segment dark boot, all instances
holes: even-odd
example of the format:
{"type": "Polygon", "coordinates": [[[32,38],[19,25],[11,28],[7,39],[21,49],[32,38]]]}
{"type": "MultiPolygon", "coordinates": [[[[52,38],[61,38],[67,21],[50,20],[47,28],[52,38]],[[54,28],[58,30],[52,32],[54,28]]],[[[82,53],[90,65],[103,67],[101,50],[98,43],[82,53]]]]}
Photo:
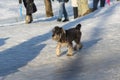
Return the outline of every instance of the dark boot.
{"type": "Polygon", "coordinates": [[[69,21],[69,19],[65,19],[61,22],[65,22],[69,21]]]}
{"type": "Polygon", "coordinates": [[[78,8],[77,7],[73,7],[74,19],[78,17],[78,8]]]}

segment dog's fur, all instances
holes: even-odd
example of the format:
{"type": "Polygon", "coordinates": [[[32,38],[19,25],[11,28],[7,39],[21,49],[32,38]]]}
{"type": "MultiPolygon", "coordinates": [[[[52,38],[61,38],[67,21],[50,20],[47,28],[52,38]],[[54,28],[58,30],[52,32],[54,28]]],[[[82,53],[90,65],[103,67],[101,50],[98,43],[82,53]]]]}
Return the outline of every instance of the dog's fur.
{"type": "Polygon", "coordinates": [[[63,45],[66,45],[68,48],[68,52],[67,56],[72,56],[73,54],[73,49],[76,50],[80,50],[78,49],[82,48],[82,45],[80,41],[81,40],[81,36],[82,34],[80,30],[81,28],[81,24],[79,24],[74,28],[70,28],[72,29],[65,30],[62,28],[58,26],[55,26],[53,30],[52,31],[53,35],[52,33],[52,39],[58,42],[57,44],[56,51],[56,55],[59,56],[60,56],[60,52],[61,54],[60,49],[63,45]],[[73,43],[72,42],[73,40],[76,44],[74,48],[73,47],[73,43]]]}

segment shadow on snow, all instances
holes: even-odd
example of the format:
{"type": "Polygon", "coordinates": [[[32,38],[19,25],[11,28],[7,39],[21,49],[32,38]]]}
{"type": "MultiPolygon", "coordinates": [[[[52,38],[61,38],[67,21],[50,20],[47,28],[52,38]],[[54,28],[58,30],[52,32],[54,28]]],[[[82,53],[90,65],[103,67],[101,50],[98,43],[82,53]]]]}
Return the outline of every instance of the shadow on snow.
{"type": "Polygon", "coordinates": [[[32,60],[38,55],[39,55],[41,50],[47,45],[45,44],[40,43],[44,41],[45,41],[52,35],[49,33],[47,33],[36,37],[34,37],[31,39],[20,44],[8,49],[1,52],[0,53],[0,76],[5,76],[16,72],[19,71],[18,69],[24,66],[32,60]]]}

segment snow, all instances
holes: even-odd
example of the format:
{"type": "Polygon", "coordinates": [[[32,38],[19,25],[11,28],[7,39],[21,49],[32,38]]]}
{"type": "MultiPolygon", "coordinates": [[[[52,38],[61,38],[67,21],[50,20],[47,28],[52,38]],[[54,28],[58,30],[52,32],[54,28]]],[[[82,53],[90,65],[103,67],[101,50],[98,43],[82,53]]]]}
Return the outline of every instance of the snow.
{"type": "MultiPolygon", "coordinates": [[[[77,19],[73,19],[73,17],[71,3],[69,2],[66,6],[68,13],[69,13],[70,21],[65,23],[61,22],[57,22],[56,20],[58,4],[56,1],[52,3],[55,16],[50,18],[46,18],[45,16],[44,5],[44,1],[35,1],[35,2],[38,7],[38,12],[33,15],[34,17],[34,22],[30,24],[24,24],[24,20],[19,20],[19,9],[18,11],[19,6],[17,1],[15,0],[10,1],[8,0],[2,0],[0,3],[1,16],[0,21],[0,80],[55,80],[120,80],[120,63],[119,65],[120,57],[120,17],[119,19],[120,11],[120,2],[111,2],[110,6],[106,4],[105,8],[100,8],[96,11],[85,16],[81,17],[77,19]],[[82,25],[82,39],[81,41],[84,47],[80,50],[75,52],[74,56],[70,57],[66,56],[67,48],[62,48],[62,56],[58,57],[56,56],[55,52],[56,42],[51,39],[51,35],[52,35],[51,31],[56,25],[59,26],[63,27],[64,29],[68,29],[74,27],[79,23],[83,24],[82,25]]],[[[25,15],[25,11],[23,6],[23,15],[25,15]]],[[[92,2],[92,0],[90,0],[90,7],[92,2]]]]}

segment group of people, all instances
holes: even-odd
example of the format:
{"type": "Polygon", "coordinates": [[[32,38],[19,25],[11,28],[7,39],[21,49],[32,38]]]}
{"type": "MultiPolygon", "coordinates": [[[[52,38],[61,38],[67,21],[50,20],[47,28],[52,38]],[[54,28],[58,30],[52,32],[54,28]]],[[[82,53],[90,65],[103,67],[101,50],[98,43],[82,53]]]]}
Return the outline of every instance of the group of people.
{"type": "MultiPolygon", "coordinates": [[[[27,24],[32,22],[33,20],[32,14],[36,12],[37,10],[36,6],[34,2],[34,0],[19,0],[20,5],[22,2],[23,2],[26,9],[26,14],[25,23],[27,23],[27,24]]],[[[70,21],[69,20],[67,10],[66,11],[65,4],[68,3],[66,2],[70,0],[57,0],[59,3],[59,12],[57,20],[59,22],[63,21],[62,22],[70,21]],[[64,15],[64,20],[62,20],[62,18],[64,15]]],[[[105,0],[93,0],[93,6],[92,11],[98,10],[97,9],[99,1],[100,3],[100,7],[104,7],[105,5],[105,0]]],[[[72,6],[73,6],[73,10],[74,18],[77,18],[78,16],[78,7],[77,0],[71,0],[72,6]]],[[[55,0],[51,0],[53,1],[55,0]]]]}

